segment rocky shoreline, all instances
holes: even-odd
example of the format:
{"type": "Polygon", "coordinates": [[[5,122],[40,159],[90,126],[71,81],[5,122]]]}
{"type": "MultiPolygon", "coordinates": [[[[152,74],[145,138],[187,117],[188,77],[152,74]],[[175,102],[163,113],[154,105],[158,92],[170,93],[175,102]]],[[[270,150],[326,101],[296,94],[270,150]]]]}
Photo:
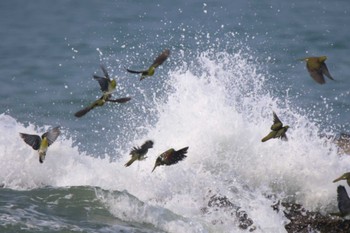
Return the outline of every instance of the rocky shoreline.
{"type": "MultiPolygon", "coordinates": [[[[306,210],[302,205],[280,201],[270,207],[277,212],[283,211],[284,215],[290,222],[284,226],[288,233],[307,233],[311,232],[328,233],[350,233],[350,221],[336,216],[328,215],[323,215],[320,213],[306,210]]],[[[229,201],[227,197],[218,195],[212,195],[209,200],[207,207],[202,208],[202,213],[204,214],[215,211],[222,211],[229,212],[231,217],[235,218],[240,228],[249,232],[253,232],[257,229],[253,221],[244,210],[229,201]]],[[[214,220],[211,224],[218,224],[222,220],[214,220]]]]}

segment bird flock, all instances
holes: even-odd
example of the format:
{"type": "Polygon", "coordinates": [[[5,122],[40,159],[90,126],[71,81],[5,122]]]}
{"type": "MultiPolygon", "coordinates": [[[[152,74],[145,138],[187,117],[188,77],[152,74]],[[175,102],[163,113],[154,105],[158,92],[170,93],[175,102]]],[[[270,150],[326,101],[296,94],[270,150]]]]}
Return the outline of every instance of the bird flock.
{"type": "MultiPolygon", "coordinates": [[[[110,77],[105,66],[101,65],[101,69],[103,73],[103,76],[93,75],[93,77],[99,84],[102,95],[101,97],[86,107],[78,111],[73,115],[79,119],[95,108],[103,106],[106,102],[119,103],[125,103],[131,100],[131,97],[127,97],[112,99],[112,95],[116,90],[117,84],[116,80],[110,77]]],[[[60,131],[59,126],[46,131],[42,136],[23,133],[20,133],[21,139],[39,153],[39,162],[43,163],[49,146],[55,141],[61,132],[60,131]]],[[[156,160],[155,165],[152,171],[153,172],[157,166],[166,165],[172,165],[177,163],[185,158],[189,146],[178,150],[171,148],[159,155],[156,160]]],[[[170,49],[165,49],[146,70],[137,71],[125,68],[127,72],[134,74],[141,74],[140,82],[148,76],[153,76],[156,68],[164,63],[168,58],[170,54],[170,49]]],[[[149,148],[153,147],[154,141],[148,140],[140,147],[134,147],[130,153],[131,159],[124,165],[127,167],[131,165],[134,161],[139,160],[139,161],[144,160],[149,148]]]]}
{"type": "MultiPolygon", "coordinates": [[[[82,117],[95,108],[103,106],[106,102],[117,103],[125,103],[131,100],[131,97],[126,97],[114,99],[113,100],[112,95],[116,90],[117,83],[115,79],[110,77],[107,70],[104,65],[100,65],[103,75],[104,76],[93,75],[93,77],[99,84],[102,96],[86,107],[76,112],[74,116],[78,118],[82,117]]],[[[60,127],[58,126],[49,130],[40,136],[31,134],[20,133],[20,137],[30,146],[35,150],[37,150],[39,155],[39,162],[43,163],[49,146],[53,144],[60,134],[60,127]]],[[[325,84],[325,76],[332,80],[334,80],[329,71],[325,62],[327,58],[326,56],[322,56],[318,57],[310,57],[299,59],[306,62],[306,67],[312,79],[319,84],[325,84]]],[[[186,158],[187,151],[189,147],[185,147],[178,150],[171,148],[159,155],[156,160],[152,173],[158,166],[165,165],[173,165],[186,158]]],[[[165,49],[146,70],[133,70],[125,67],[126,71],[132,74],[141,74],[140,81],[144,80],[146,77],[153,76],[157,67],[163,64],[168,58],[170,54],[170,49],[165,49]]],[[[288,125],[283,126],[283,124],[275,112],[273,112],[273,122],[270,133],[261,139],[262,142],[277,138],[286,141],[288,140],[286,133],[289,127],[288,125]]],[[[350,214],[350,199],[344,186],[339,185],[337,188],[337,194],[338,206],[340,213],[335,213],[334,215],[344,217],[350,214]]],[[[131,158],[125,165],[126,168],[133,164],[136,160],[141,161],[147,158],[146,155],[149,149],[153,148],[154,141],[150,140],[146,140],[140,147],[133,147],[130,153],[131,158]]],[[[345,179],[350,187],[350,172],[347,172],[332,182],[337,182],[345,179]]]]}

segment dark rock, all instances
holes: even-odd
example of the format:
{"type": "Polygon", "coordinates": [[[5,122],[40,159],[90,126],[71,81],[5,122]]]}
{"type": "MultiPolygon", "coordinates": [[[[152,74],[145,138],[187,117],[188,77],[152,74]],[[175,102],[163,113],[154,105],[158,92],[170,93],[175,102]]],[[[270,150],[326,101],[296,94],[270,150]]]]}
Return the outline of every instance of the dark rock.
{"type": "Polygon", "coordinates": [[[345,220],[339,217],[328,215],[323,215],[317,212],[312,212],[307,210],[300,205],[299,204],[283,202],[279,202],[271,207],[278,212],[282,209],[284,214],[291,222],[284,226],[288,233],[308,233],[314,231],[322,233],[350,233],[350,220],[345,220]]]}
{"type": "MultiPolygon", "coordinates": [[[[228,213],[237,220],[238,224],[238,225],[241,229],[248,230],[251,232],[255,230],[257,228],[253,225],[253,221],[244,210],[241,209],[241,207],[235,205],[226,197],[224,196],[214,195],[209,198],[208,205],[208,207],[202,208],[202,213],[207,214],[214,211],[223,211],[228,213]]],[[[224,223],[220,220],[215,220],[211,223],[213,224],[224,223]]]]}

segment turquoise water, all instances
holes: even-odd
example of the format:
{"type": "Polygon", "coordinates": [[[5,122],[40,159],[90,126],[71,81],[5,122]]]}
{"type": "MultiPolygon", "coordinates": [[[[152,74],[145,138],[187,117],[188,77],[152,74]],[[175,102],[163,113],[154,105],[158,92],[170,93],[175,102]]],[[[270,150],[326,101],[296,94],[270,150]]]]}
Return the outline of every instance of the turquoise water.
{"type": "Polygon", "coordinates": [[[297,201],[309,209],[326,213],[336,211],[336,185],[331,181],[348,170],[350,163],[347,157],[338,154],[336,146],[318,135],[350,133],[349,76],[346,71],[350,63],[348,54],[350,37],[348,29],[350,5],[347,1],[275,1],[178,1],[174,2],[154,1],[24,1],[0,1],[0,63],[2,84],[0,88],[0,157],[2,168],[0,172],[0,232],[240,232],[237,221],[224,211],[204,213],[200,210],[206,206],[213,193],[224,195],[247,212],[256,225],[256,232],[285,232],[286,218],[269,208],[274,201],[266,196],[297,201]],[[100,96],[99,84],[92,78],[93,74],[101,75],[100,64],[104,64],[118,83],[115,97],[131,96],[132,100],[122,105],[110,104],[94,109],[82,118],[76,119],[73,114],[100,96]],[[40,134],[57,125],[61,125],[62,133],[49,149],[45,162],[39,165],[37,154],[19,138],[19,133],[40,134]],[[335,81],[327,79],[324,86],[312,81],[300,57],[328,55],[327,65],[335,81]],[[174,166],[160,167],[151,173],[157,155],[172,147],[179,149],[189,145],[188,158],[174,166]],[[289,142],[271,140],[263,144],[259,141],[268,133],[272,120],[272,111],[276,112],[282,121],[291,127],[288,131],[289,142]],[[172,50],[169,59],[158,68],[155,75],[140,82],[139,76],[127,73],[124,68],[141,69],[149,66],[157,55],[166,48],[172,50]],[[131,147],[140,145],[151,138],[155,143],[146,160],[125,168],[131,147]],[[223,224],[212,224],[220,218],[223,224]]]}

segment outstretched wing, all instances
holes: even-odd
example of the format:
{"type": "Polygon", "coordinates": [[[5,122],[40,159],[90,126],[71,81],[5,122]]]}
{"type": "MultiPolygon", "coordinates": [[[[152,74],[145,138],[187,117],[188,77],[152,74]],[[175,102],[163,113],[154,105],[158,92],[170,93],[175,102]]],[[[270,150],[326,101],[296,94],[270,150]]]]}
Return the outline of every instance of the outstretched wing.
{"type": "Polygon", "coordinates": [[[54,128],[53,128],[47,132],[42,135],[42,138],[46,137],[48,141],[48,146],[49,146],[56,140],[60,133],[59,126],[58,126],[54,128]]]}
{"type": "Polygon", "coordinates": [[[329,79],[334,80],[332,76],[331,76],[329,72],[326,64],[324,63],[322,63],[321,68],[322,73],[328,77],[329,79]]]}
{"type": "Polygon", "coordinates": [[[124,103],[129,101],[130,100],[132,99],[129,97],[123,97],[125,98],[111,99],[106,99],[106,101],[111,102],[124,103]]]}
{"type": "Polygon", "coordinates": [[[185,154],[187,153],[188,146],[177,151],[175,151],[172,153],[167,153],[165,157],[164,158],[164,162],[166,165],[170,165],[175,164],[187,157],[185,154]]]}
{"type": "Polygon", "coordinates": [[[168,49],[166,49],[156,58],[151,66],[153,66],[155,68],[162,64],[169,56],[170,54],[170,50],[168,49]]]}
{"type": "Polygon", "coordinates": [[[283,125],[282,123],[275,112],[273,112],[273,125],[271,126],[271,130],[276,131],[281,129],[283,125]]]}
{"type": "Polygon", "coordinates": [[[93,75],[94,79],[97,80],[100,86],[102,92],[107,92],[108,90],[108,85],[110,81],[109,78],[102,77],[95,75],[93,75]]]}
{"type": "Polygon", "coordinates": [[[38,150],[40,147],[41,139],[39,135],[33,135],[22,133],[20,133],[21,138],[30,146],[35,150],[38,150]]]}
{"type": "Polygon", "coordinates": [[[348,195],[344,186],[339,185],[337,189],[337,193],[338,207],[342,215],[344,215],[350,213],[350,200],[348,195]]]}
{"type": "Polygon", "coordinates": [[[101,64],[100,66],[103,72],[105,77],[109,79],[110,79],[109,75],[107,71],[107,70],[104,65],[101,64]]]}
{"type": "Polygon", "coordinates": [[[321,70],[312,69],[308,69],[308,71],[310,75],[316,82],[320,84],[324,84],[325,82],[325,80],[323,74],[321,70]]]}
{"type": "Polygon", "coordinates": [[[144,73],[148,73],[148,70],[138,71],[132,70],[125,68],[129,73],[139,74],[142,73],[143,74],[144,73]]]}

